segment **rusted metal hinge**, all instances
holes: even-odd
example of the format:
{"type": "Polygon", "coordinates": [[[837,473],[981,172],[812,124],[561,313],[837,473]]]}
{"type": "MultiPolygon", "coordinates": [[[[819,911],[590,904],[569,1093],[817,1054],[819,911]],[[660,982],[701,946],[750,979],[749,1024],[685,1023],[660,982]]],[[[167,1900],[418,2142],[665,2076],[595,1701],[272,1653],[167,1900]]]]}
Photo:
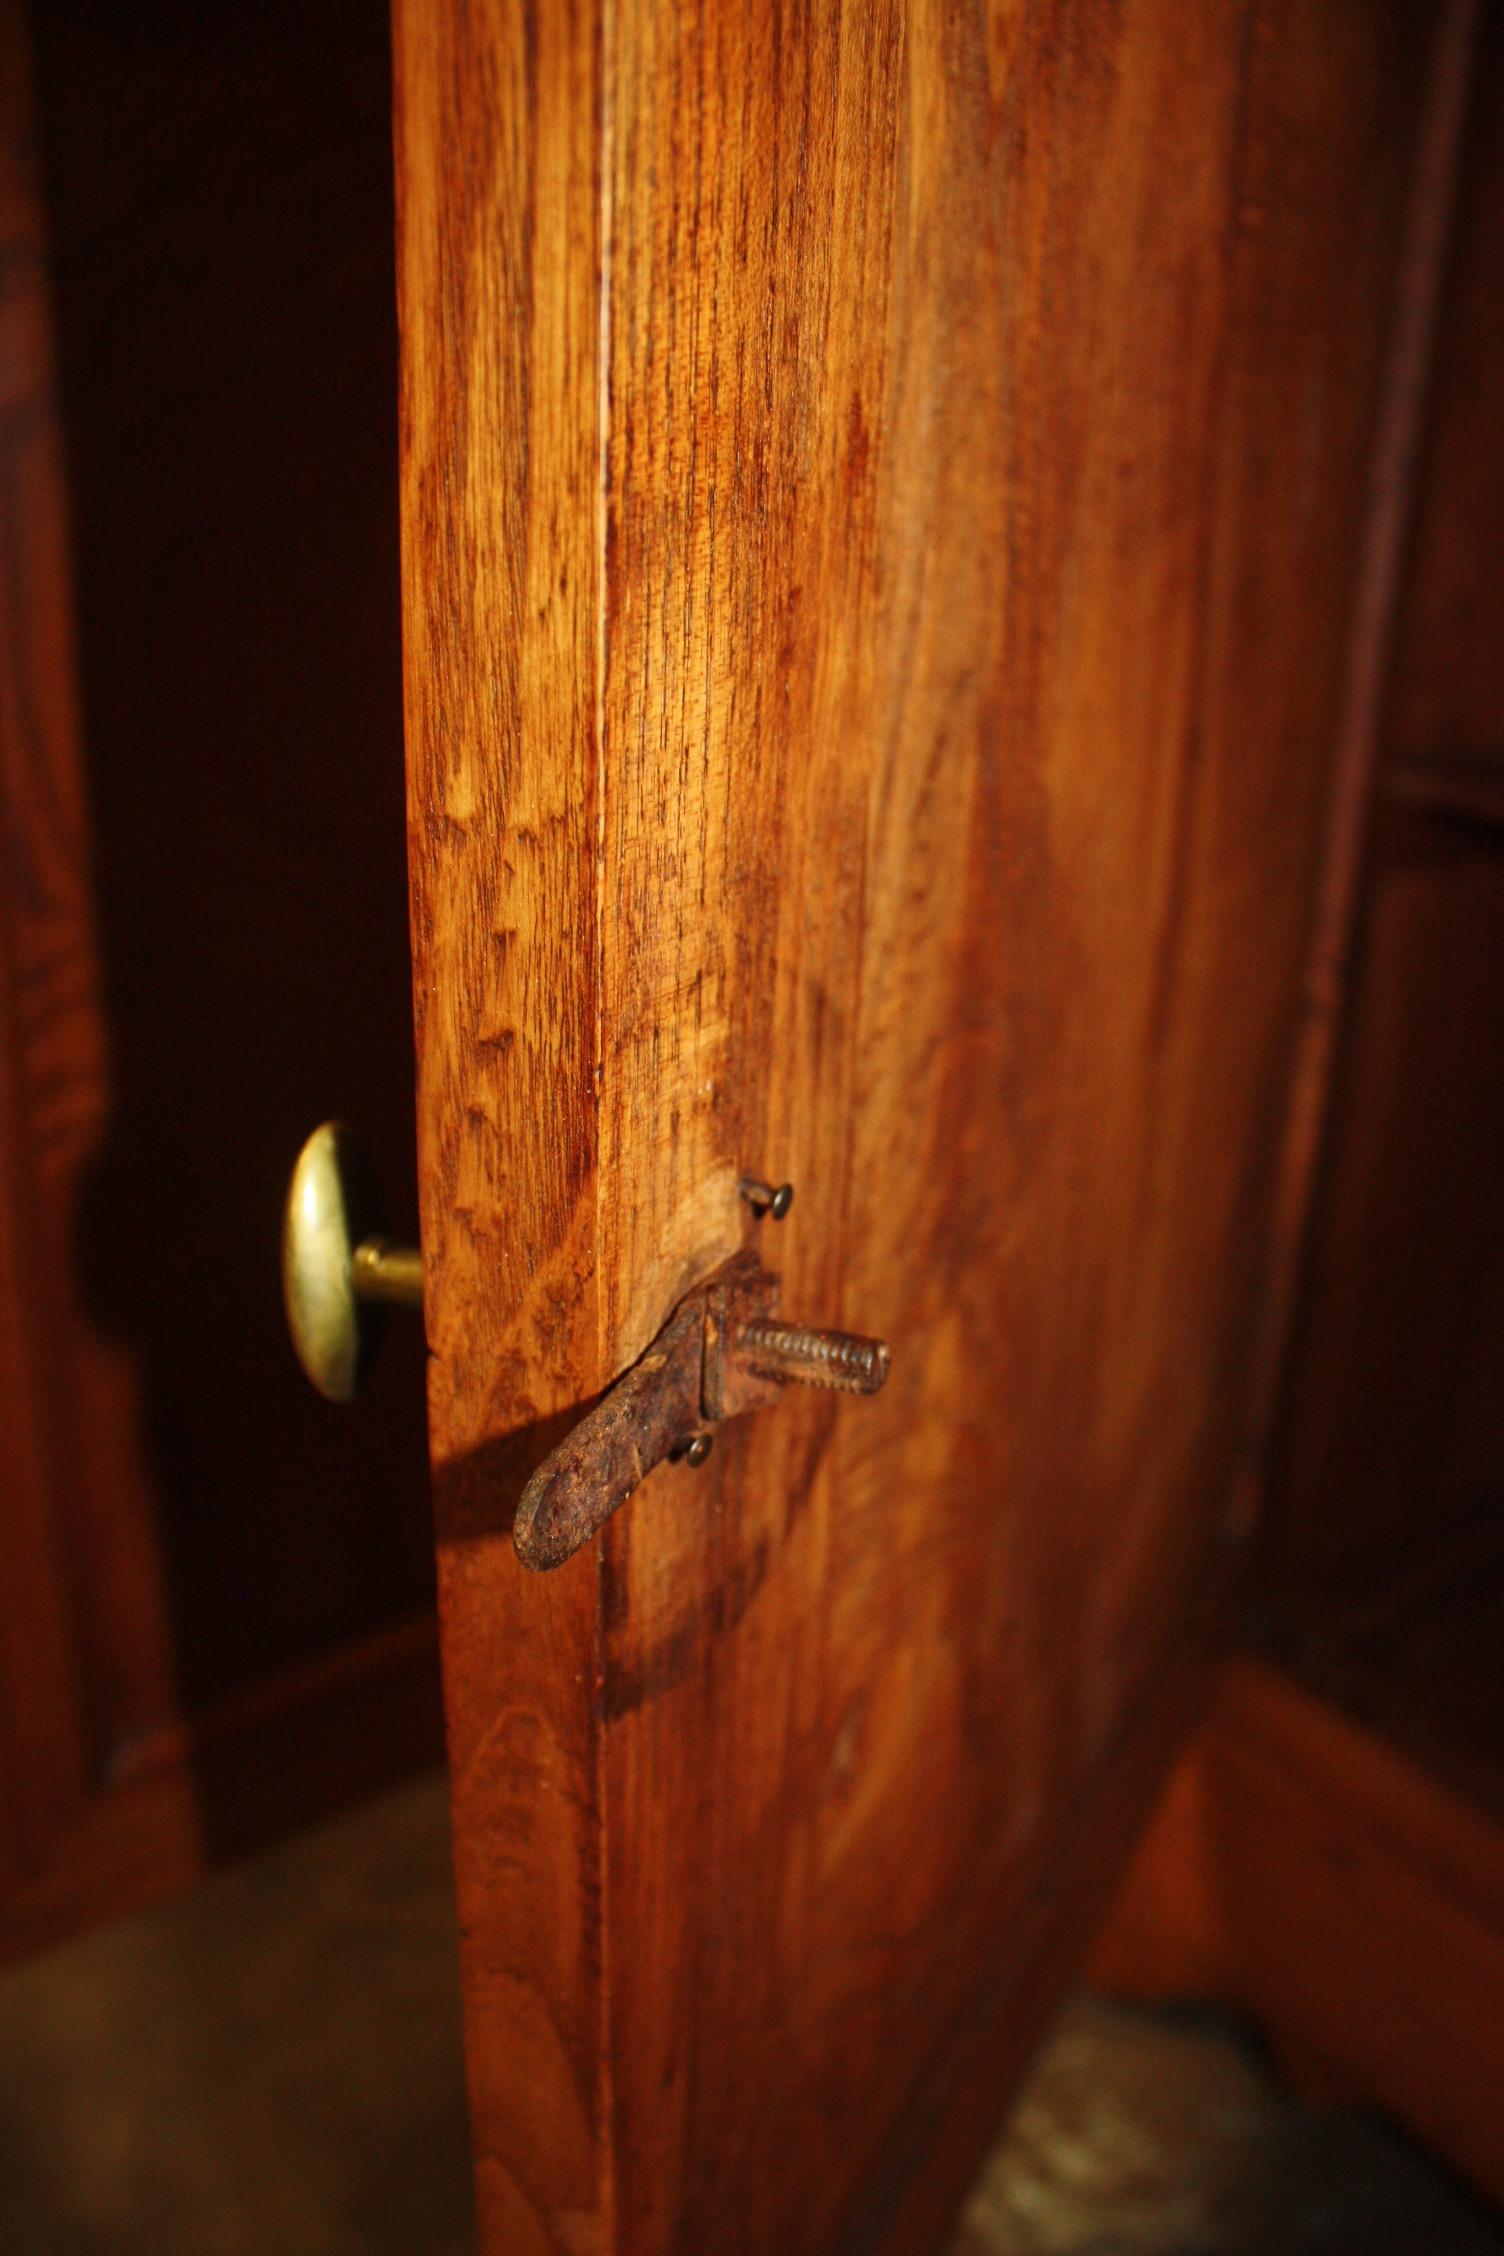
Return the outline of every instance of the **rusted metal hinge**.
{"type": "Polygon", "coordinates": [[[652,1345],[537,1469],[524,1492],[514,1526],[514,1546],[521,1563],[537,1571],[557,1567],[587,1543],[657,1464],[673,1456],[703,1462],[715,1424],[765,1406],[790,1382],[870,1395],[882,1388],[889,1370],[889,1349],[877,1339],[786,1324],[775,1317],[778,1277],[763,1269],[755,1253],[744,1251],[682,1302],[652,1345]]]}

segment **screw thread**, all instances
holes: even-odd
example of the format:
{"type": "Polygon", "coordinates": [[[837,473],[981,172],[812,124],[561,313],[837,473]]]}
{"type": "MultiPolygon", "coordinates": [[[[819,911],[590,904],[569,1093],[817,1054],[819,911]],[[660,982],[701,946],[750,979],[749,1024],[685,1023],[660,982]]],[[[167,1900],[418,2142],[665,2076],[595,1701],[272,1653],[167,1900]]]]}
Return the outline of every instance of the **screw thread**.
{"type": "Polygon", "coordinates": [[[758,1319],[744,1327],[736,1343],[739,1357],[763,1376],[866,1396],[880,1390],[888,1374],[890,1356],[885,1342],[867,1337],[758,1319]]]}

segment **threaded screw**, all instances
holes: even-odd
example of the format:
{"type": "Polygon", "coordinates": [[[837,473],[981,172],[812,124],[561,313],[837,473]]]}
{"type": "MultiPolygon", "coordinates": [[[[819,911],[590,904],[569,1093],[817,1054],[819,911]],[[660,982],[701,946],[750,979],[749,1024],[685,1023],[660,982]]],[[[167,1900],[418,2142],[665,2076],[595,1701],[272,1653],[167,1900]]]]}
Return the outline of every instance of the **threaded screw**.
{"type": "Polygon", "coordinates": [[[885,1384],[891,1356],[885,1342],[864,1336],[755,1319],[736,1335],[734,1350],[737,1359],[757,1375],[787,1383],[797,1383],[862,1395],[873,1395],[885,1384]]]}

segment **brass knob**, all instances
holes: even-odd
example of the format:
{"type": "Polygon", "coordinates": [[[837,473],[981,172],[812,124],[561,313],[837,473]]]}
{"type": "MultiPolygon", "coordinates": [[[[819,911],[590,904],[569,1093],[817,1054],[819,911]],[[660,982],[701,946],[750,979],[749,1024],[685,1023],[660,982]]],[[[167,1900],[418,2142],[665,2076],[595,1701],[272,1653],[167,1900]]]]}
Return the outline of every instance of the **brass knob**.
{"type": "Polygon", "coordinates": [[[305,1141],[292,1171],[284,1211],[282,1253],[284,1299],[293,1346],[306,1375],[321,1394],[336,1403],[353,1400],[367,1372],[381,1326],[381,1304],[419,1308],[422,1302],[422,1263],[419,1249],[391,1245],[380,1232],[380,1208],[367,1158],[357,1138],[339,1122],[325,1122],[305,1141]]]}

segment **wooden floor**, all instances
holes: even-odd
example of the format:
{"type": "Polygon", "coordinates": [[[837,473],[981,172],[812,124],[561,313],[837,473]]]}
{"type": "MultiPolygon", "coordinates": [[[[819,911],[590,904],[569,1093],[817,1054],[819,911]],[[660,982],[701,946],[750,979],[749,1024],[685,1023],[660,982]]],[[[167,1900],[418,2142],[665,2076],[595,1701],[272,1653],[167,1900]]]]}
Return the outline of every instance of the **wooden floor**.
{"type": "Polygon", "coordinates": [[[21,2256],[463,2256],[472,2243],[455,1944],[449,1885],[444,1780],[430,1778],[191,1891],[168,1906],[128,1918],[0,1977],[0,2249],[21,2256]]]}
{"type": "Polygon", "coordinates": [[[984,2171],[950,2256],[1493,2256],[1504,2247],[1504,2230],[1437,2174],[1393,2130],[1350,2109],[1314,2110],[1295,2104],[1244,2030],[1201,2007],[1139,2012],[1084,1992],[1068,2005],[1005,2134],[984,2171]]]}
{"type": "MultiPolygon", "coordinates": [[[[0,1978],[0,2247],[34,2256],[458,2256],[470,2246],[470,2210],[443,1780],[434,1777],[202,1887],[168,1907],[121,1922],[0,1978]]],[[[1504,2234],[1393,2135],[1354,2112],[1315,2114],[1295,2106],[1239,2032],[1206,2012],[1148,2013],[1081,1996],[1070,2006],[975,2191],[951,2256],[1263,2256],[1273,2248],[1293,2256],[1504,2256],[1504,2234]]]]}

